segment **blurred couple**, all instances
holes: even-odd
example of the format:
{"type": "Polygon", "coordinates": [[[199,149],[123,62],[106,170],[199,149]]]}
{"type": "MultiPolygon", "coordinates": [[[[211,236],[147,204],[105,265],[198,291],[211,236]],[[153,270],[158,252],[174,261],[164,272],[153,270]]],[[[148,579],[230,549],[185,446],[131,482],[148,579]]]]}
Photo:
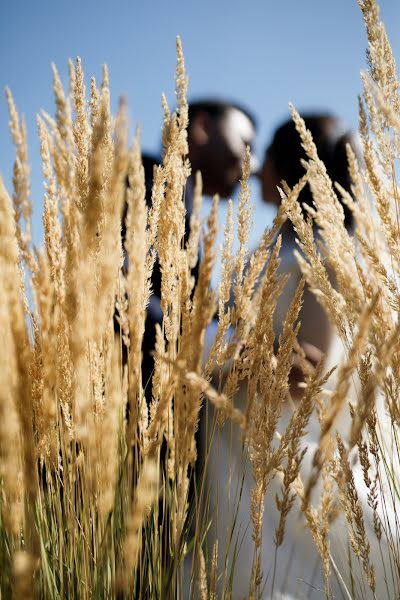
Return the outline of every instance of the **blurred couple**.
{"type": "MultiPolygon", "coordinates": [[[[208,99],[189,104],[188,144],[192,175],[187,182],[186,197],[186,229],[188,234],[194,185],[193,176],[198,170],[202,173],[203,193],[208,196],[218,195],[225,200],[233,195],[242,175],[243,160],[247,146],[253,147],[257,127],[256,120],[250,111],[238,104],[208,99]]],[[[234,426],[221,428],[209,451],[213,458],[208,462],[206,478],[210,483],[210,507],[213,520],[208,537],[210,554],[214,539],[218,539],[221,561],[226,556],[235,561],[231,553],[236,551],[229,537],[232,523],[236,522],[239,547],[232,581],[233,599],[245,597],[248,593],[254,545],[250,520],[251,492],[253,485],[251,470],[243,449],[241,433],[234,426]],[[237,489],[241,489],[241,502],[235,509],[231,503],[237,489]]],[[[285,541],[279,552],[274,599],[322,598],[323,578],[319,557],[309,531],[304,528],[292,511],[289,520],[285,541]],[[290,580],[284,574],[290,572],[290,580]]],[[[305,173],[300,160],[306,157],[293,121],[290,119],[277,128],[267,148],[261,165],[252,157],[251,174],[260,181],[263,201],[279,207],[281,199],[277,188],[283,179],[292,188],[305,173]]],[[[353,135],[336,115],[322,114],[303,115],[305,124],[312,134],[319,156],[324,162],[330,177],[351,194],[347,165],[346,144],[350,143],[355,147],[353,135]]],[[[305,287],[303,307],[300,316],[301,324],[298,339],[309,361],[315,365],[328,351],[333,336],[329,322],[313,294],[305,287]]],[[[296,247],[294,229],[288,219],[281,228],[282,239],[280,272],[291,274],[279,300],[274,319],[275,335],[278,340],[288,308],[301,277],[301,272],[294,254],[296,247]]],[[[151,395],[151,386],[146,385],[152,374],[155,324],[163,321],[159,300],[161,292],[161,274],[156,265],[152,279],[153,289],[153,300],[148,309],[143,348],[142,376],[145,393],[151,395]]],[[[263,570],[267,576],[272,568],[271,555],[278,516],[275,507],[268,504],[265,509],[263,532],[263,570]]],[[[148,203],[151,197],[153,166],[159,163],[160,158],[143,155],[148,203]]],[[[308,185],[300,193],[298,202],[312,206],[312,195],[308,185]]],[[[309,432],[306,443],[312,448],[318,439],[319,429],[309,432]]],[[[201,421],[199,445],[200,463],[204,442],[201,434],[208,428],[201,421]]],[[[267,498],[273,498],[281,483],[273,480],[267,498]]],[[[291,407],[287,404],[282,410],[282,419],[290,419],[291,407]]],[[[344,206],[346,226],[351,230],[352,222],[348,210],[344,206]]],[[[306,470],[312,468],[306,463],[314,454],[311,448],[304,461],[306,470]]],[[[239,390],[236,403],[245,403],[246,399],[239,390]]],[[[266,593],[271,598],[270,577],[267,577],[266,593]]],[[[208,331],[212,338],[215,321],[208,331]]],[[[293,383],[294,392],[297,387],[296,376],[293,383]]],[[[211,427],[212,415],[211,410],[209,415],[211,427]]]]}

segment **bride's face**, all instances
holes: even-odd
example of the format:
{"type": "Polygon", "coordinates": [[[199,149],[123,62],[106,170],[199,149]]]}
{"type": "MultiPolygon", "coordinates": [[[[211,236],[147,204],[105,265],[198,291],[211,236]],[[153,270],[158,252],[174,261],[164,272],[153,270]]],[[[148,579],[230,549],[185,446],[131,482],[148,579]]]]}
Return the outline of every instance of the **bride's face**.
{"type": "Polygon", "coordinates": [[[273,161],[269,152],[267,150],[265,157],[259,176],[261,183],[263,201],[279,207],[281,201],[279,193],[277,189],[281,182],[273,161]]]}

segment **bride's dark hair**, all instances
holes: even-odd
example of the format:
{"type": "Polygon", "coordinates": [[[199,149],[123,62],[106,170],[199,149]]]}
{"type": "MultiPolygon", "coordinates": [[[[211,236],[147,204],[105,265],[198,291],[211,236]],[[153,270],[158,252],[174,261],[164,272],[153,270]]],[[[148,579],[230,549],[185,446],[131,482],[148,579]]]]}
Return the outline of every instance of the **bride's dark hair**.
{"type": "MultiPolygon", "coordinates": [[[[319,157],[325,164],[328,174],[333,182],[337,182],[347,191],[351,194],[351,182],[348,169],[346,146],[349,143],[358,155],[355,135],[344,127],[342,121],[337,117],[331,114],[313,113],[302,115],[307,128],[311,133],[318,152],[319,157]]],[[[272,142],[267,150],[268,157],[272,161],[279,179],[286,181],[292,188],[304,174],[304,169],[301,163],[301,159],[306,159],[306,153],[302,147],[299,135],[292,120],[287,120],[275,132],[272,142]]],[[[299,203],[312,205],[312,195],[308,183],[299,196],[299,203]]],[[[352,228],[352,214],[344,204],[345,224],[347,228],[352,228]]]]}

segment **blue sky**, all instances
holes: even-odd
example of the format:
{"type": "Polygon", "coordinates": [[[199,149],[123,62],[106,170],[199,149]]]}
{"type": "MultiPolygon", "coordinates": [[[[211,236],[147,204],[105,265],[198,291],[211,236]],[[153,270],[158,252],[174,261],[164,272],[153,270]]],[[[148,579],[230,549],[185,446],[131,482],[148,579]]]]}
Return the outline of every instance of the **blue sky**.
{"type": "MultiPolygon", "coordinates": [[[[32,173],[32,193],[35,205],[33,233],[36,244],[41,238],[42,178],[39,159],[35,115],[42,108],[53,114],[50,64],[55,61],[65,82],[67,71],[67,58],[81,57],[88,82],[92,73],[100,80],[102,63],[109,65],[113,107],[122,93],[127,94],[132,128],[140,121],[142,128],[142,146],[147,151],[158,151],[161,126],[160,94],[165,91],[172,106],[174,102],[175,37],[178,33],[182,38],[189,79],[190,97],[217,95],[235,99],[249,106],[257,116],[260,126],[256,150],[260,157],[275,126],[288,115],[288,102],[293,101],[299,110],[329,109],[341,115],[350,126],[357,127],[357,95],[360,91],[359,73],[365,66],[366,37],[361,13],[355,0],[250,0],[246,3],[235,0],[140,0],[87,0],[53,1],[3,0],[1,7],[0,34],[0,89],[10,85],[18,108],[27,119],[32,173]]],[[[0,99],[0,170],[8,186],[11,180],[13,151],[8,130],[8,116],[3,93],[0,99]]],[[[381,10],[396,56],[400,57],[400,0],[381,0],[381,10]]],[[[261,216],[256,222],[263,224],[269,213],[258,212],[261,216]]]]}

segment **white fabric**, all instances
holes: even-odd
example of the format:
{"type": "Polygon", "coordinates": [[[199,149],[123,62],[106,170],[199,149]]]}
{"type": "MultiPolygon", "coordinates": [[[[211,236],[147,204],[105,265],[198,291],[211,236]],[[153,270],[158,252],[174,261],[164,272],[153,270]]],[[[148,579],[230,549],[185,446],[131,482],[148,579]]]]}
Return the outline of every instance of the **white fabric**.
{"type": "MultiPolygon", "coordinates": [[[[211,459],[208,464],[207,479],[210,485],[210,514],[214,517],[209,537],[208,553],[210,557],[214,539],[218,539],[219,549],[219,573],[225,572],[225,556],[229,555],[228,572],[236,552],[235,564],[233,568],[233,600],[240,600],[249,596],[249,587],[254,548],[250,517],[251,493],[253,482],[250,462],[243,448],[240,430],[229,422],[224,427],[216,432],[211,451],[211,459]],[[232,522],[235,526],[232,534],[232,522]]],[[[322,564],[309,530],[296,502],[288,519],[284,541],[277,554],[275,583],[272,597],[272,581],[275,547],[274,539],[279,517],[274,498],[280,491],[281,482],[276,478],[270,483],[265,500],[262,546],[262,570],[266,584],[262,598],[297,600],[305,598],[313,600],[325,598],[322,564]]],[[[380,552],[373,529],[372,512],[369,506],[361,467],[357,462],[351,466],[365,518],[365,529],[371,544],[371,561],[375,564],[377,587],[376,598],[393,600],[394,593],[390,583],[388,593],[380,552]]],[[[343,576],[351,597],[361,597],[359,592],[353,596],[348,566],[349,554],[347,524],[343,515],[333,523],[330,535],[331,553],[338,570],[343,576]]],[[[291,278],[287,285],[276,314],[276,328],[278,333],[301,275],[293,254],[294,244],[289,244],[282,248],[280,272],[290,272],[291,278]]],[[[318,421],[314,417],[309,425],[307,434],[303,441],[308,450],[303,462],[301,473],[304,482],[308,481],[315,451],[318,447],[320,431],[318,421]]],[[[387,484],[386,489],[387,510],[392,531],[396,532],[396,499],[392,498],[387,484]]],[[[327,367],[342,360],[341,343],[334,337],[327,361],[327,367]]],[[[333,572],[331,578],[332,598],[349,598],[333,572]]],[[[348,413],[344,411],[336,426],[346,440],[349,431],[350,421],[348,413]]],[[[382,428],[388,430],[382,439],[391,439],[389,421],[384,409],[381,405],[378,413],[382,428]]],[[[361,566],[352,554],[352,569],[356,587],[359,591],[361,566]]],[[[292,411],[288,403],[284,405],[279,431],[283,431],[292,411]]],[[[244,410],[246,401],[245,391],[241,389],[234,403],[244,410]]],[[[382,540],[382,551],[390,579],[390,571],[387,547],[382,540]]],[[[312,503],[318,507],[320,488],[316,487],[312,503]]],[[[366,585],[363,592],[363,598],[373,598],[370,591],[366,585]]],[[[395,472],[400,473],[398,464],[394,468],[395,472]]],[[[395,456],[389,448],[388,455],[395,456]]],[[[224,584],[220,581],[220,591],[224,584]]]]}

